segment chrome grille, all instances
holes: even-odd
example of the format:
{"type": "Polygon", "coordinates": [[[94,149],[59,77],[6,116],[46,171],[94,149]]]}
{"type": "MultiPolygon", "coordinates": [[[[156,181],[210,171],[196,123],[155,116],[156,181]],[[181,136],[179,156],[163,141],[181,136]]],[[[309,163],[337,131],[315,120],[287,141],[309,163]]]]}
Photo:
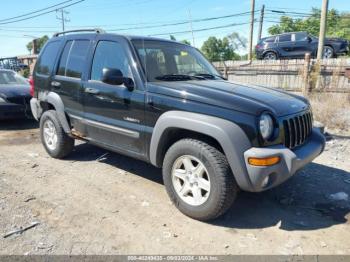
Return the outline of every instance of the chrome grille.
{"type": "Polygon", "coordinates": [[[311,112],[308,112],[308,113],[283,120],[284,132],[284,145],[289,148],[294,148],[304,143],[307,138],[308,138],[312,131],[312,116],[311,112]]]}

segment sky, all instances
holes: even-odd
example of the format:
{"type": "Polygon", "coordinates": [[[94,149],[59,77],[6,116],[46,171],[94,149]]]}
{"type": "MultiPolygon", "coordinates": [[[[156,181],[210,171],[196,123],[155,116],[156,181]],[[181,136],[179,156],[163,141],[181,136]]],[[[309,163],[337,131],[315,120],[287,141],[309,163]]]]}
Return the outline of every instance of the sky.
{"type": "MultiPolygon", "coordinates": [[[[82,2],[64,9],[69,13],[65,15],[69,21],[65,23],[65,30],[100,27],[108,32],[136,35],[148,35],[163,34],[156,37],[168,38],[171,33],[179,40],[189,40],[195,46],[199,48],[209,36],[223,37],[233,32],[237,32],[248,40],[250,14],[208,21],[192,22],[192,28],[194,32],[193,38],[191,32],[177,33],[191,30],[191,24],[186,21],[242,13],[250,11],[250,0],[84,0],[82,2]],[[187,22],[182,24],[158,27],[168,23],[187,22]],[[203,31],[197,30],[232,25],[228,27],[203,31]],[[139,28],[141,27],[152,27],[150,28],[139,28]]],[[[6,57],[29,54],[26,44],[34,38],[47,34],[50,38],[56,31],[62,31],[62,25],[55,12],[24,21],[4,24],[5,19],[17,16],[63,2],[65,0],[21,0],[15,1],[1,0],[0,23],[0,57],[6,57]]],[[[258,20],[260,15],[259,11],[263,3],[269,9],[308,13],[312,7],[321,7],[323,0],[256,0],[255,16],[258,20]]],[[[350,5],[347,0],[330,0],[329,8],[334,8],[340,11],[350,11],[350,5]]],[[[279,14],[266,14],[263,30],[263,36],[267,34],[267,28],[279,20],[279,14]]],[[[254,40],[257,35],[258,23],[255,23],[254,34],[254,40]]],[[[76,2],[79,0],[71,1],[65,4],[76,2]]]]}

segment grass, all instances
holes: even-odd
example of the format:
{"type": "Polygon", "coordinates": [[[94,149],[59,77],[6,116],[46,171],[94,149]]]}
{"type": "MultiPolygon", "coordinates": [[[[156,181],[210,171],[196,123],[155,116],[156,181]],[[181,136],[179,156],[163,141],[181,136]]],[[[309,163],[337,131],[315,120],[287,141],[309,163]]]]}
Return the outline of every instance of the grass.
{"type": "Polygon", "coordinates": [[[313,93],[315,94],[310,94],[309,99],[312,106],[314,120],[318,121],[325,125],[326,129],[330,130],[337,133],[346,134],[350,134],[350,94],[342,93],[313,93]]]}

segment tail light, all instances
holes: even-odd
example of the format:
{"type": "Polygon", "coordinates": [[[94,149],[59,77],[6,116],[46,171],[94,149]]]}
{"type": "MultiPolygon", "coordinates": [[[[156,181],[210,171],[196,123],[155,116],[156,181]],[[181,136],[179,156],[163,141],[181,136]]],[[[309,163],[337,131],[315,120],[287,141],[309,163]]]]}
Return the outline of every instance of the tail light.
{"type": "Polygon", "coordinates": [[[256,49],[258,49],[262,48],[262,45],[257,44],[256,47],[256,49]]]}
{"type": "Polygon", "coordinates": [[[30,94],[33,98],[34,96],[34,80],[32,76],[31,75],[29,79],[30,89],[30,94]]]}

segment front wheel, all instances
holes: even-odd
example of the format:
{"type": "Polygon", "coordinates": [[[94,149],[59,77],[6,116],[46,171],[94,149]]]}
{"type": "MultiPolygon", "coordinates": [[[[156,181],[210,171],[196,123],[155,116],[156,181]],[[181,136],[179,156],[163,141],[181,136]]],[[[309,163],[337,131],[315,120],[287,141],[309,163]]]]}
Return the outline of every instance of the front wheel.
{"type": "Polygon", "coordinates": [[[323,58],[325,59],[329,59],[334,57],[334,52],[333,48],[329,46],[325,46],[323,52],[323,58]]]}
{"type": "Polygon", "coordinates": [[[165,156],[163,164],[163,179],[168,195],[177,208],[183,213],[188,216],[199,220],[206,221],[214,219],[225,213],[230,207],[234,201],[238,192],[238,188],[226,158],[219,150],[201,141],[192,139],[182,139],[170,147],[165,156]]]}

